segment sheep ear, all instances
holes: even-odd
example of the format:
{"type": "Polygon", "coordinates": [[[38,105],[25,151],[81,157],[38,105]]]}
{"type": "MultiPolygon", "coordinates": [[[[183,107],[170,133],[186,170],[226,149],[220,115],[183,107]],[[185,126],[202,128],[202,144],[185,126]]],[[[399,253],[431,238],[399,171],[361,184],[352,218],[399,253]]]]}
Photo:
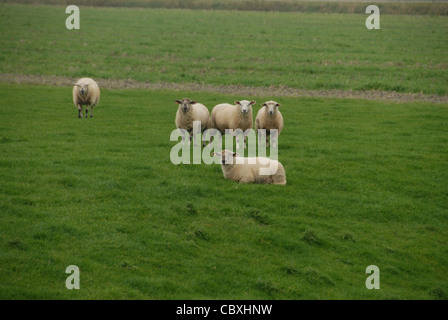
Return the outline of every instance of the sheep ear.
{"type": "Polygon", "coordinates": [[[174,102],[178,104],[179,104],[183,103],[179,100],[175,100],[174,102]]]}
{"type": "Polygon", "coordinates": [[[233,154],[234,157],[239,156],[239,154],[235,152],[233,154]]]}
{"type": "Polygon", "coordinates": [[[235,105],[239,105],[240,104],[240,100],[239,102],[238,100],[234,102],[235,105]]]}
{"type": "Polygon", "coordinates": [[[198,102],[196,101],[192,100],[194,101],[189,101],[190,104],[196,104],[198,102]]]}
{"type": "Polygon", "coordinates": [[[253,100],[253,101],[250,102],[250,105],[253,105],[257,102],[253,100]]]}
{"type": "Polygon", "coordinates": [[[277,104],[276,106],[279,107],[282,105],[278,103],[277,104]]]}
{"type": "Polygon", "coordinates": [[[261,106],[266,106],[266,103],[262,103],[264,104],[261,104],[261,106]]]}

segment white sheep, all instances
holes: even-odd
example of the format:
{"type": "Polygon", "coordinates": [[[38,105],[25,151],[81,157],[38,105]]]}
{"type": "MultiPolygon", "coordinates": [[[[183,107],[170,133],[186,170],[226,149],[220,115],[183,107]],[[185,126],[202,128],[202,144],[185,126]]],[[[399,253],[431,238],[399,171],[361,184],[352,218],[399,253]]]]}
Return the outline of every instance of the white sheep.
{"type": "MultiPolygon", "coordinates": [[[[258,135],[260,145],[261,141],[261,137],[263,136],[258,133],[258,129],[266,129],[266,146],[270,146],[269,145],[270,130],[274,129],[278,129],[278,137],[283,128],[283,117],[281,113],[277,108],[282,105],[274,101],[268,101],[262,104],[263,107],[258,111],[255,122],[255,129],[258,135]]],[[[277,141],[271,137],[273,147],[275,148],[277,145],[277,141]]]]}
{"type": "MultiPolygon", "coordinates": [[[[215,128],[219,130],[221,134],[225,134],[225,129],[233,129],[231,130],[241,129],[243,132],[253,127],[253,120],[252,105],[257,102],[254,101],[241,100],[243,101],[235,101],[235,106],[227,103],[221,104],[216,105],[213,109],[211,115],[209,128],[215,128]]],[[[239,140],[237,135],[236,140],[237,148],[239,148],[239,140]]],[[[244,137],[244,143],[246,146],[247,137],[244,137]]]]}
{"type": "MultiPolygon", "coordinates": [[[[206,130],[209,122],[210,114],[209,110],[202,104],[188,98],[184,98],[181,100],[174,100],[179,106],[176,114],[175,123],[177,128],[186,130],[189,134],[188,141],[190,142],[191,137],[193,134],[193,121],[201,121],[201,132],[206,130]]],[[[185,142],[185,136],[183,136],[183,142],[185,142]]]]}
{"type": "Polygon", "coordinates": [[[286,174],[283,166],[279,161],[261,157],[249,157],[245,158],[239,157],[237,153],[227,150],[222,150],[224,151],[212,154],[215,156],[221,156],[221,165],[224,178],[242,183],[276,184],[286,185],[286,174]]]}
{"type": "Polygon", "coordinates": [[[73,101],[79,112],[78,117],[82,119],[82,112],[83,114],[82,105],[86,106],[85,117],[86,119],[88,115],[88,111],[89,107],[91,108],[90,117],[93,117],[93,108],[98,104],[100,97],[100,92],[99,88],[97,84],[93,79],[87,78],[83,78],[79,80],[74,84],[73,91],[73,101]]]}

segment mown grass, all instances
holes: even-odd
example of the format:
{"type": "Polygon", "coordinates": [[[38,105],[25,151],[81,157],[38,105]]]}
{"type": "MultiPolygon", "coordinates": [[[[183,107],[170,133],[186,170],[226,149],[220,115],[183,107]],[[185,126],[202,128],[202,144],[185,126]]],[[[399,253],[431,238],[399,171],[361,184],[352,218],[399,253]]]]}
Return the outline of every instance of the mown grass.
{"type": "Polygon", "coordinates": [[[368,31],[365,26],[366,14],[314,14],[263,12],[252,12],[81,7],[81,30],[69,30],[65,29],[65,6],[35,6],[2,4],[0,12],[0,73],[57,75],[75,77],[134,79],[139,81],[189,83],[204,83],[217,85],[284,86],[305,89],[327,89],[378,90],[446,95],[448,86],[446,52],[448,45],[448,18],[439,16],[381,16],[381,29],[368,31]]]}
{"type": "Polygon", "coordinates": [[[448,290],[447,275],[447,147],[448,111],[446,106],[421,103],[403,104],[349,100],[306,98],[253,97],[259,103],[268,98],[281,102],[286,122],[279,143],[279,159],[285,166],[289,182],[285,186],[241,185],[224,179],[219,165],[173,165],[169,158],[176,106],[172,99],[189,96],[211,107],[217,103],[242,98],[211,93],[129,90],[104,90],[93,119],[79,119],[71,100],[71,87],[0,85],[0,114],[0,298],[5,299],[376,299],[446,299],[448,290]],[[381,270],[381,290],[366,290],[365,268],[373,263],[381,270]],[[65,268],[73,264],[81,268],[81,290],[67,290],[65,268]]]}
{"type": "MultiPolygon", "coordinates": [[[[228,10],[251,11],[306,12],[335,13],[364,13],[368,4],[364,1],[314,1],[292,0],[77,0],[75,5],[90,6],[123,7],[180,9],[207,10],[228,10]]],[[[415,2],[401,2],[392,0],[386,1],[368,3],[378,5],[383,14],[430,15],[448,15],[448,4],[441,2],[435,2],[430,0],[415,2]]],[[[66,5],[68,1],[62,0],[2,0],[1,2],[35,4],[39,4],[66,5]]]]}

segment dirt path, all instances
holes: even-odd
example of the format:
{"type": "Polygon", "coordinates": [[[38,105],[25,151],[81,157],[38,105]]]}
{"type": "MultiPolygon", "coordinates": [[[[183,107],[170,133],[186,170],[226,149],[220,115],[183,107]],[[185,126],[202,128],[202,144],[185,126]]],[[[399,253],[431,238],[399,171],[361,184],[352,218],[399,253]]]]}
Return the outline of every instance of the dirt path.
{"type": "MultiPolygon", "coordinates": [[[[101,88],[116,89],[147,89],[151,90],[164,89],[179,91],[206,92],[215,92],[240,96],[262,96],[266,97],[270,96],[297,97],[315,97],[346,98],[403,102],[423,101],[427,102],[448,104],[448,95],[441,96],[411,93],[405,93],[381,91],[363,91],[341,90],[306,90],[287,87],[248,87],[240,85],[233,85],[219,86],[207,84],[181,83],[158,83],[140,82],[133,80],[107,79],[96,79],[101,88]]],[[[39,84],[59,86],[70,86],[77,80],[73,78],[58,76],[28,75],[17,74],[0,74],[0,82],[6,83],[29,84],[39,84]]]]}

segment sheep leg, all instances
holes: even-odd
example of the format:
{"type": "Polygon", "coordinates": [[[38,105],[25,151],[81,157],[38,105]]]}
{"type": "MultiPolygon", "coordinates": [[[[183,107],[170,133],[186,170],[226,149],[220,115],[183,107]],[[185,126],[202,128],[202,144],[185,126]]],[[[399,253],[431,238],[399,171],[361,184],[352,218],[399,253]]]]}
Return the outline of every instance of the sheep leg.
{"type": "Polygon", "coordinates": [[[269,147],[269,140],[270,136],[268,134],[266,137],[266,147],[269,147]]]}
{"type": "Polygon", "coordinates": [[[188,143],[189,146],[190,144],[190,140],[191,136],[188,133],[186,134],[184,133],[182,133],[182,143],[184,144],[188,143]],[[187,139],[188,141],[188,142],[186,141],[187,139]],[[187,134],[188,134],[188,138],[187,135],[187,134]]]}
{"type": "Polygon", "coordinates": [[[82,106],[80,105],[76,106],[78,107],[78,118],[82,118],[82,106]]]}
{"type": "Polygon", "coordinates": [[[90,114],[90,118],[94,117],[93,116],[93,107],[94,107],[92,104],[90,114]]]}
{"type": "Polygon", "coordinates": [[[194,140],[193,141],[194,146],[197,146],[197,143],[195,135],[192,133],[190,137],[194,140]]]}
{"type": "MultiPolygon", "coordinates": [[[[202,147],[204,147],[206,146],[206,141],[202,141],[202,145],[201,143],[202,147]]],[[[201,131],[201,139],[203,136],[204,131],[201,131]]]]}
{"type": "Polygon", "coordinates": [[[88,118],[88,111],[89,105],[86,105],[85,116],[85,118],[88,118]]]}
{"type": "Polygon", "coordinates": [[[255,183],[255,179],[253,178],[243,177],[245,178],[241,178],[237,181],[240,183],[247,184],[251,183],[255,183]]]}
{"type": "Polygon", "coordinates": [[[195,132],[193,128],[192,127],[191,131],[189,131],[190,136],[190,140],[192,140],[195,147],[196,145],[197,147],[197,144],[195,132]]]}

